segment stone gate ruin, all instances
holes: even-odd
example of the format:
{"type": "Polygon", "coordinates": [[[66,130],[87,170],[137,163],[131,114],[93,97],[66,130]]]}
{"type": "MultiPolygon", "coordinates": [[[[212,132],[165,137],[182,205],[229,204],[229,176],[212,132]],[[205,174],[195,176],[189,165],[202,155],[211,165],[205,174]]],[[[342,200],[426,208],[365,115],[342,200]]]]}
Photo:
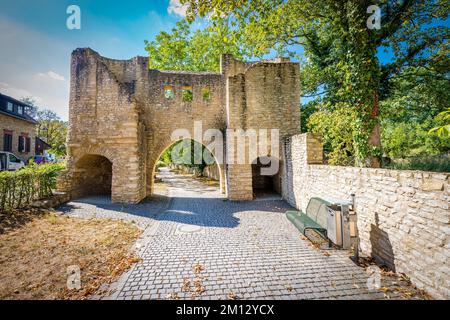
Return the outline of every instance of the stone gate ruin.
{"type": "MultiPolygon", "coordinates": [[[[221,55],[221,73],[150,70],[146,57],[136,57],[130,60],[114,60],[103,57],[91,49],[77,49],[72,53],[68,149],[68,168],[59,181],[59,189],[70,193],[73,198],[85,195],[111,192],[113,202],[136,203],[152,194],[155,165],[163,151],[172,144],[171,135],[174,130],[182,128],[192,131],[195,121],[201,121],[203,129],[279,129],[280,144],[279,149],[283,149],[282,140],[300,132],[300,88],[299,65],[284,58],[268,61],[246,63],[236,60],[230,55],[221,55]],[[191,99],[185,99],[186,91],[191,99]]],[[[231,200],[249,200],[253,198],[253,175],[251,162],[257,159],[251,159],[247,164],[219,164],[222,189],[231,200]]],[[[280,171],[273,180],[279,194],[283,184],[284,160],[280,155],[280,171]]],[[[257,156],[271,156],[270,150],[265,154],[257,154],[257,156]]],[[[224,138],[224,147],[228,143],[224,138]]]]}
{"type": "MultiPolygon", "coordinates": [[[[450,295],[448,259],[450,211],[448,202],[450,186],[449,173],[330,166],[324,164],[322,146],[319,139],[310,134],[299,134],[300,116],[299,65],[283,59],[249,63],[239,62],[229,55],[222,55],[220,73],[204,73],[148,70],[147,58],[139,57],[125,61],[106,59],[90,49],[78,49],[72,54],[71,73],[70,122],[68,141],[68,169],[59,177],[59,189],[66,191],[74,198],[85,195],[111,193],[113,202],[135,203],[152,194],[155,165],[162,152],[173,143],[170,133],[179,128],[192,130],[196,121],[201,121],[204,131],[210,128],[229,129],[279,129],[280,169],[272,181],[282,190],[278,190],[292,206],[304,211],[311,197],[346,199],[352,194],[356,195],[355,209],[358,215],[358,230],[361,252],[400,272],[407,274],[415,285],[426,290],[435,297],[448,299],[450,295]],[[183,101],[183,92],[190,92],[191,101],[183,101]]],[[[220,165],[222,188],[231,200],[252,199],[255,167],[251,164],[235,164],[228,162],[220,165]]],[[[270,151],[255,156],[273,155],[270,151]]],[[[224,148],[230,141],[224,140],[224,148]]]]}

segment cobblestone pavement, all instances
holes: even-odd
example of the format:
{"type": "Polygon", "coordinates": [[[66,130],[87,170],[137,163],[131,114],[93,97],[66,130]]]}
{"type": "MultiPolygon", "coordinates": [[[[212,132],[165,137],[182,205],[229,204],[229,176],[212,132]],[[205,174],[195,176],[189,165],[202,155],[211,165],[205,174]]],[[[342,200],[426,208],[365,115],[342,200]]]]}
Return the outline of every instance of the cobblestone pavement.
{"type": "Polygon", "coordinates": [[[136,246],[142,259],[113,286],[115,292],[105,299],[375,299],[384,298],[380,291],[369,292],[367,288],[367,276],[363,269],[353,264],[345,251],[322,251],[315,248],[307,241],[301,239],[299,233],[285,217],[284,212],[292,207],[280,200],[237,202],[228,201],[221,196],[216,187],[206,185],[187,176],[181,176],[163,170],[163,181],[169,185],[168,194],[171,198],[170,205],[164,212],[155,217],[136,246]]]}
{"type": "Polygon", "coordinates": [[[72,201],[59,207],[58,211],[62,212],[72,217],[87,218],[107,218],[128,221],[134,223],[141,228],[145,229],[149,227],[155,222],[155,218],[157,214],[163,211],[168,207],[170,200],[165,193],[157,195],[150,200],[144,200],[142,203],[134,205],[118,204],[111,203],[111,196],[92,196],[72,201]]]}
{"type": "Polygon", "coordinates": [[[179,175],[163,170],[160,174],[167,189],[155,198],[138,205],[113,205],[108,197],[91,197],[71,202],[58,209],[69,215],[79,217],[102,217],[132,221],[145,229],[142,238],[135,244],[135,249],[142,259],[109,288],[113,293],[108,296],[95,298],[110,299],[381,299],[385,296],[381,291],[369,291],[366,284],[368,276],[363,269],[357,266],[350,260],[346,251],[317,249],[301,237],[298,231],[286,218],[284,212],[291,207],[285,202],[277,199],[239,202],[228,201],[221,195],[216,186],[208,185],[185,175],[179,175]]]}

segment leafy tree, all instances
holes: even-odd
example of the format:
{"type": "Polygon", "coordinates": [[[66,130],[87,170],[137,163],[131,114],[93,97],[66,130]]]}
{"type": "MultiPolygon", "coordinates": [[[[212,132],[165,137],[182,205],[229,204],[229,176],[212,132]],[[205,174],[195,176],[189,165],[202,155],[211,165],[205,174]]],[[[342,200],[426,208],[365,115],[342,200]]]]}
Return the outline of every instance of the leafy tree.
{"type": "Polygon", "coordinates": [[[37,120],[38,122],[37,135],[52,147],[50,151],[58,155],[66,155],[66,139],[68,127],[68,123],[61,120],[59,116],[54,112],[50,110],[45,109],[37,111],[37,120]]]}
{"type": "Polygon", "coordinates": [[[444,135],[429,134],[433,127],[445,126],[445,120],[438,116],[447,106],[450,99],[450,82],[444,78],[430,76],[429,71],[421,67],[408,67],[399,75],[390,80],[390,94],[381,102],[382,128],[382,141],[384,153],[390,157],[398,157],[402,158],[416,156],[422,156],[444,154],[450,152],[450,137],[444,135]]]}
{"type": "Polygon", "coordinates": [[[34,98],[32,97],[23,97],[19,100],[22,102],[28,105],[27,106],[25,109],[25,112],[29,115],[34,118],[36,118],[38,109],[38,107],[34,98]]]}
{"type": "Polygon", "coordinates": [[[237,45],[226,37],[229,33],[226,27],[213,30],[209,28],[193,31],[187,21],[181,19],[170,32],[163,31],[158,34],[153,42],[145,41],[147,51],[149,55],[149,69],[175,70],[198,71],[209,71],[218,72],[220,69],[220,53],[230,53],[238,57],[242,57],[242,53],[237,45]]]}
{"type": "Polygon", "coordinates": [[[166,165],[173,164],[180,164],[189,167],[197,167],[201,172],[209,164],[211,164],[215,162],[214,156],[211,153],[204,145],[194,140],[190,139],[185,139],[175,143],[165,150],[165,152],[161,155],[160,160],[162,162],[166,165]]]}
{"type": "Polygon", "coordinates": [[[38,122],[38,126],[36,132],[37,136],[46,142],[53,148],[49,151],[57,155],[66,155],[66,139],[68,128],[68,123],[61,120],[59,116],[53,111],[46,109],[40,109],[35,100],[31,97],[24,97],[20,100],[29,106],[26,110],[27,114],[33,117],[38,122]]]}
{"type": "Polygon", "coordinates": [[[438,114],[436,118],[445,122],[444,124],[433,128],[428,133],[432,133],[436,132],[439,137],[450,137],[450,107],[438,114]]]}
{"type": "Polygon", "coordinates": [[[316,132],[323,132],[324,128],[318,118],[327,123],[329,129],[333,128],[335,132],[325,137],[325,142],[331,149],[332,161],[338,164],[353,162],[360,166],[367,165],[378,166],[381,154],[380,143],[380,102],[390,97],[394,80],[404,75],[405,69],[420,71],[420,76],[426,81],[433,79],[443,79],[448,81],[448,28],[437,23],[448,18],[449,0],[406,0],[402,1],[386,0],[377,1],[382,13],[380,29],[369,29],[366,24],[369,17],[366,10],[374,2],[367,0],[348,0],[344,1],[326,0],[320,2],[309,0],[302,1],[290,0],[225,1],[217,0],[182,0],[182,3],[189,3],[188,18],[191,22],[198,16],[209,16],[214,30],[227,29],[231,34],[228,39],[238,39],[245,47],[245,51],[257,56],[263,55],[274,49],[280,54],[295,56],[295,46],[301,45],[304,49],[304,57],[302,65],[302,81],[304,94],[317,95],[315,108],[321,111],[319,115],[313,114],[308,124],[309,129],[316,132]],[[383,49],[392,54],[392,59],[387,63],[381,64],[378,58],[378,52],[383,49]],[[340,127],[345,129],[345,144],[341,135],[337,134],[340,127]]]}

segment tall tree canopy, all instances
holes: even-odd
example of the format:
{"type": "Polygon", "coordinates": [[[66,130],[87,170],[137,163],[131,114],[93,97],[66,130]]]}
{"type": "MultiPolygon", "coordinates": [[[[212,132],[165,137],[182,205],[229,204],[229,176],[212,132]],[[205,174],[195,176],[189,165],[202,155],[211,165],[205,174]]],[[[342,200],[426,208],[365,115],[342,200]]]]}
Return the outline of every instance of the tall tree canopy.
{"type": "MultiPolygon", "coordinates": [[[[228,28],[231,32],[231,39],[238,38],[253,55],[260,56],[274,49],[281,53],[295,54],[295,45],[303,45],[304,53],[302,61],[302,80],[304,95],[315,96],[315,100],[308,106],[314,110],[308,121],[308,128],[322,134],[331,154],[331,162],[365,165],[369,156],[381,156],[379,130],[380,102],[391,98],[399,90],[398,79],[408,73],[410,85],[432,81],[448,81],[449,52],[448,43],[448,27],[437,22],[448,19],[449,0],[407,0],[401,1],[387,0],[377,1],[381,14],[381,29],[368,28],[367,20],[371,18],[367,11],[374,1],[362,0],[336,1],[332,0],[316,1],[278,0],[232,1],[210,0],[183,0],[189,5],[188,19],[192,21],[199,16],[208,16],[215,28],[228,28]],[[386,50],[391,58],[381,64],[378,57],[379,50],[386,50]]],[[[428,113],[434,117],[439,110],[439,104],[434,104],[435,111],[428,113]]],[[[439,88],[446,91],[445,84],[440,83],[439,88]]],[[[415,107],[406,103],[403,108],[415,107]]],[[[372,157],[372,165],[378,165],[372,157]]]]}
{"type": "Polygon", "coordinates": [[[59,156],[66,154],[66,140],[68,128],[68,123],[61,120],[59,116],[54,112],[50,110],[44,109],[37,112],[37,120],[38,122],[37,135],[51,146],[51,152],[59,156]]]}
{"type": "Polygon", "coordinates": [[[169,33],[165,31],[160,32],[156,37],[154,41],[145,41],[146,49],[149,55],[149,65],[150,69],[198,71],[213,71],[218,72],[220,68],[220,53],[231,53],[238,58],[242,58],[242,52],[236,44],[232,40],[227,38],[230,33],[227,27],[218,27],[214,29],[208,28],[192,31],[191,27],[187,21],[181,19],[169,33]]]}
{"type": "Polygon", "coordinates": [[[378,166],[383,147],[389,156],[408,156],[425,151],[431,154],[450,151],[448,137],[429,136],[428,132],[432,127],[445,125],[442,118],[436,116],[448,106],[450,92],[449,69],[448,22],[449,0],[382,0],[374,2],[367,0],[322,0],[239,0],[233,1],[211,0],[181,0],[188,5],[187,20],[192,22],[199,17],[206,18],[209,24],[204,30],[192,32],[184,21],[179,23],[172,33],[161,32],[155,41],[147,44],[151,67],[196,70],[217,70],[219,53],[230,52],[238,56],[251,57],[261,57],[275,50],[278,55],[289,55],[300,59],[303,96],[312,99],[302,106],[302,129],[320,133],[324,141],[330,163],[366,166],[378,166]],[[407,152],[398,152],[401,148],[397,146],[400,136],[419,136],[419,132],[426,149],[409,145],[407,152]],[[374,20],[373,3],[377,5],[381,14],[380,29],[368,23],[374,20]],[[402,130],[395,127],[402,122],[402,130]]]}
{"type": "Polygon", "coordinates": [[[57,155],[66,155],[66,139],[68,128],[68,122],[64,121],[54,112],[50,110],[40,108],[32,97],[24,97],[20,100],[28,105],[26,109],[27,114],[33,117],[38,123],[36,130],[37,136],[42,139],[52,147],[50,151],[51,152],[57,155]]]}

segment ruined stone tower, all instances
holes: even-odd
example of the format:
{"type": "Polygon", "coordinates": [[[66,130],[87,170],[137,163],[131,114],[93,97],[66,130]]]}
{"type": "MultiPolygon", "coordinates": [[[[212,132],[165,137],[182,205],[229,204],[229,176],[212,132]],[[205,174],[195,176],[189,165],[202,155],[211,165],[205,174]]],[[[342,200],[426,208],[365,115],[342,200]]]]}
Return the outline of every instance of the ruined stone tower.
{"type": "MultiPolygon", "coordinates": [[[[236,60],[230,55],[221,56],[221,73],[149,70],[147,57],[137,57],[130,60],[115,60],[104,58],[91,49],[77,49],[72,53],[68,149],[68,168],[59,182],[59,189],[69,192],[73,198],[85,195],[111,192],[113,202],[135,203],[152,194],[155,165],[163,151],[173,143],[171,136],[174,130],[182,128],[192,132],[195,123],[201,121],[203,131],[210,129],[279,129],[280,143],[277,147],[282,151],[284,138],[300,132],[300,90],[299,65],[286,59],[246,63],[236,60]],[[184,99],[184,92],[190,92],[191,100],[184,99]]],[[[253,198],[252,166],[251,161],[244,164],[220,163],[221,188],[231,200],[248,200],[253,198]]],[[[283,157],[280,151],[280,170],[275,179],[276,188],[280,193],[283,183],[283,157]]],[[[265,154],[257,154],[257,156],[271,156],[269,149],[265,154]]]]}

